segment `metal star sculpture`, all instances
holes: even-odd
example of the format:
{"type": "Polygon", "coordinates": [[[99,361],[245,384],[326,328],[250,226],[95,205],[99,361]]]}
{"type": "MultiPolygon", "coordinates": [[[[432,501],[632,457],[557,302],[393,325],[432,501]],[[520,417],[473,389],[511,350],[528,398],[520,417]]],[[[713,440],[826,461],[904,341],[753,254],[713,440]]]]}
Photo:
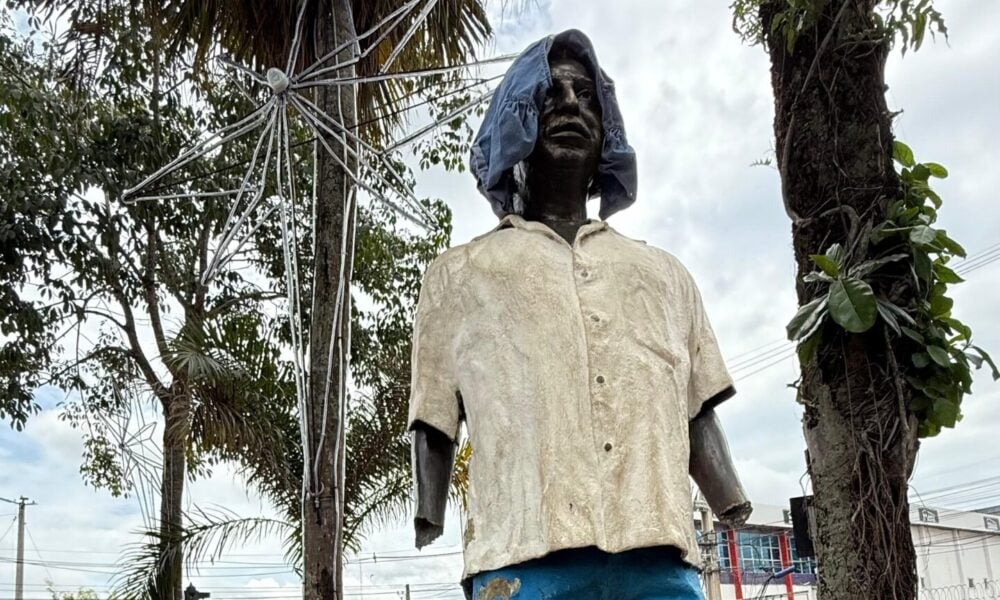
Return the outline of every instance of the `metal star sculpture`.
{"type": "MultiPolygon", "coordinates": [[[[302,0],[289,57],[284,69],[273,67],[262,74],[225,58],[219,59],[226,68],[244,74],[264,89],[268,99],[245,117],[213,133],[124,193],[127,202],[234,196],[222,232],[205,270],[199,276],[205,285],[249,243],[263,224],[277,217],[281,231],[297,395],[303,438],[304,462],[310,466],[306,402],[307,386],[306,346],[302,326],[298,260],[295,250],[301,238],[295,215],[297,196],[294,184],[294,165],[291,159],[291,121],[296,115],[323,149],[343,169],[354,185],[420,228],[430,228],[435,217],[415,198],[390,163],[387,156],[480,105],[491,97],[493,90],[488,90],[462,106],[378,150],[313,103],[302,91],[309,88],[347,86],[396,79],[431,77],[480,65],[510,61],[517,55],[506,55],[466,64],[395,73],[387,71],[439,0],[410,0],[367,31],[343,43],[297,73],[292,72],[294,59],[299,53],[306,0],[302,0]],[[139,196],[142,191],[192,162],[249,134],[257,136],[252,155],[237,189],[166,195],[139,196]],[[379,74],[368,77],[338,77],[341,70],[355,65],[378,48],[382,40],[423,3],[419,13],[380,67],[379,74]],[[356,49],[353,58],[329,64],[348,48],[356,49]],[[365,51],[358,53],[359,41],[378,35],[365,51]],[[375,181],[379,190],[365,182],[362,172],[375,181]],[[264,196],[269,183],[273,183],[274,195],[264,196]],[[328,140],[339,143],[341,151],[334,151],[328,140]]],[[[356,216],[354,193],[345,194],[343,214],[356,216]]],[[[338,307],[342,302],[349,282],[342,275],[336,297],[338,307]]],[[[354,221],[344,218],[344,233],[353,229],[354,221]]],[[[324,415],[330,396],[328,389],[323,399],[324,415]]],[[[329,365],[348,363],[342,355],[329,365]]],[[[308,490],[310,475],[307,468],[304,479],[308,490]]],[[[340,324],[336,319],[331,331],[338,332],[340,324]]],[[[342,430],[336,433],[338,444],[344,435],[342,430]]],[[[319,468],[318,457],[312,474],[319,468]]],[[[338,320],[342,311],[335,311],[338,320]]]]}

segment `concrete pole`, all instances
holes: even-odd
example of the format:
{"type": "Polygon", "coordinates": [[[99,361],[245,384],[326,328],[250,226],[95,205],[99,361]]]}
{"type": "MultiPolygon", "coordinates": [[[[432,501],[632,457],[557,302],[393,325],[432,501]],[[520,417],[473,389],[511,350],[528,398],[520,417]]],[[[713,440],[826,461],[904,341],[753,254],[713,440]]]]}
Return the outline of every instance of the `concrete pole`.
{"type": "Polygon", "coordinates": [[[410,591],[410,585],[406,583],[405,590],[405,600],[411,600],[410,591]]]}
{"type": "Polygon", "coordinates": [[[18,502],[18,528],[17,539],[16,562],[16,572],[14,600],[23,600],[23,578],[24,556],[25,513],[26,498],[22,496],[18,502]]]}
{"type": "Polygon", "coordinates": [[[722,600],[721,583],[718,560],[716,537],[712,513],[706,502],[700,506],[703,547],[703,573],[705,581],[706,595],[706,600],[722,600]]]}

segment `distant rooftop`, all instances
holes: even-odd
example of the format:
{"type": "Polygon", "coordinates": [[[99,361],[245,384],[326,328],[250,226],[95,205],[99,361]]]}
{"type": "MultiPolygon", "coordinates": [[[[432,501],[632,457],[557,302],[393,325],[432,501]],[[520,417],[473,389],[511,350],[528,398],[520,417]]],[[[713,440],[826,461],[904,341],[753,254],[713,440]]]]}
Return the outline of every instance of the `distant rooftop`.
{"type": "MultiPolygon", "coordinates": [[[[967,530],[1000,535],[1000,505],[972,511],[962,511],[928,506],[911,502],[910,511],[911,524],[946,529],[967,530]]],[[[791,513],[787,507],[764,504],[755,504],[753,512],[747,522],[746,527],[792,529],[791,513]]],[[[696,520],[701,516],[696,514],[696,520]]]]}

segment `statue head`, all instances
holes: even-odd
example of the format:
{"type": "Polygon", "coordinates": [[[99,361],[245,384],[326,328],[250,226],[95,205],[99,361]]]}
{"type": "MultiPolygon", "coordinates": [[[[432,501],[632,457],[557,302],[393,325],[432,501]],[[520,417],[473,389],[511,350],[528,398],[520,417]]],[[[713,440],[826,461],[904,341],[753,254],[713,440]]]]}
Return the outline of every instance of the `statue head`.
{"type": "Polygon", "coordinates": [[[601,107],[594,76],[568,45],[553,45],[548,57],[551,82],[538,115],[537,138],[531,154],[514,168],[515,186],[515,205],[527,206],[529,202],[529,186],[531,178],[556,179],[567,187],[582,190],[585,194],[592,189],[600,159],[604,139],[601,107]]]}
{"type": "Polygon", "coordinates": [[[582,174],[587,197],[601,196],[600,217],[604,218],[632,204],[635,200],[637,181],[635,152],[627,142],[613,82],[600,67],[590,40],[581,31],[570,30],[545,38],[529,46],[513,63],[494,94],[471,149],[470,169],[477,180],[479,190],[487,197],[498,216],[514,213],[522,214],[525,208],[525,181],[533,169],[558,169],[566,177],[571,167],[582,174]]]}

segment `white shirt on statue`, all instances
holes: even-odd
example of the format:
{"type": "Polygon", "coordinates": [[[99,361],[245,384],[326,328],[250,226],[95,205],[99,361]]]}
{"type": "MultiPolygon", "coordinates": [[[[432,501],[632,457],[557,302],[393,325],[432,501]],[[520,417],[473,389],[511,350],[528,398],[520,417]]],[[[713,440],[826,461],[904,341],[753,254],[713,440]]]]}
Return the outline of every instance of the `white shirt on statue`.
{"type": "Polygon", "coordinates": [[[595,546],[611,554],[641,547],[669,545],[679,549],[687,563],[698,564],[691,503],[688,424],[707,400],[731,394],[732,384],[692,277],[674,256],[619,234],[602,221],[592,221],[580,228],[572,246],[545,225],[510,214],[492,232],[443,253],[427,269],[419,298],[413,340],[410,422],[421,421],[457,439],[463,407],[472,452],[464,542],[465,577],[537,558],[562,549],[595,546]]]}

